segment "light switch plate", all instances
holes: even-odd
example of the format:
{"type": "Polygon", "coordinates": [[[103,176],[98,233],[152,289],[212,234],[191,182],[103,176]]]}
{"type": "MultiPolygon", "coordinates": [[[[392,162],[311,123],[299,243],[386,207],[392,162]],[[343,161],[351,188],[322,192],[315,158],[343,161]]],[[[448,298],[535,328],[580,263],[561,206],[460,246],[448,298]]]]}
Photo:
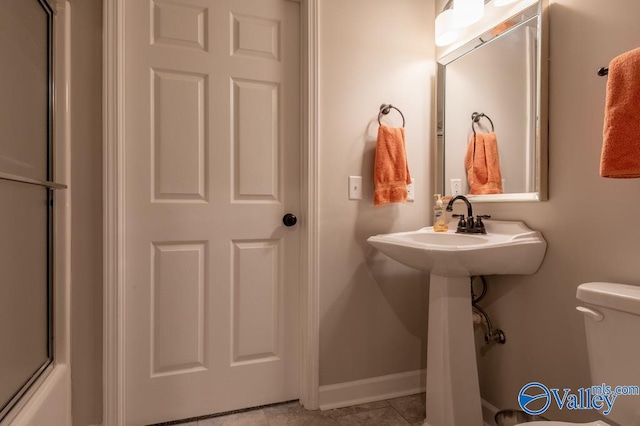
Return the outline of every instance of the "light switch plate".
{"type": "Polygon", "coordinates": [[[349,176],[348,180],[349,190],[348,192],[350,200],[362,200],[362,176],[349,176]]]}

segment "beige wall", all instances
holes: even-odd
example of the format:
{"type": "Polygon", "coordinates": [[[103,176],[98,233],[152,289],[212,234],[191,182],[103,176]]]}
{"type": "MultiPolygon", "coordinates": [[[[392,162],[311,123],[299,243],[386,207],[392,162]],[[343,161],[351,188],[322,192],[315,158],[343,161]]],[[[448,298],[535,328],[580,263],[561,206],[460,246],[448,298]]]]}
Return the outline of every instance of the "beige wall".
{"type": "MultiPolygon", "coordinates": [[[[404,267],[376,252],[366,243],[366,238],[377,233],[416,229],[431,224],[430,142],[434,76],[433,3],[422,0],[389,1],[385,0],[321,0],[320,5],[320,201],[320,384],[326,385],[425,368],[427,301],[426,276],[404,267]],[[417,199],[415,203],[374,208],[372,204],[373,183],[372,176],[378,110],[381,103],[390,103],[398,107],[406,116],[406,134],[409,165],[416,182],[417,199]],[[347,194],[347,180],[349,175],[363,176],[364,201],[349,201],[347,194]]],[[[389,116],[392,125],[401,125],[401,118],[394,110],[389,116]]]]}
{"type": "MultiPolygon", "coordinates": [[[[602,138],[606,78],[596,76],[596,71],[617,55],[640,45],[637,18],[640,14],[640,3],[635,0],[604,2],[600,0],[554,0],[550,7],[551,36],[550,89],[550,201],[541,203],[476,205],[476,212],[490,214],[499,219],[522,219],[532,228],[541,230],[549,244],[543,266],[536,275],[523,277],[489,277],[489,293],[485,305],[495,324],[507,333],[507,345],[492,348],[481,356],[479,366],[483,398],[500,408],[516,407],[519,388],[535,379],[549,386],[575,388],[590,385],[583,320],[575,308],[575,288],[581,283],[591,281],[611,281],[640,285],[640,265],[638,261],[640,230],[635,224],[634,215],[640,208],[640,181],[603,179],[599,177],[599,163],[602,138]]],[[[560,420],[589,420],[592,413],[566,410],[560,412],[549,410],[548,417],[560,420]]]]}
{"type": "Polygon", "coordinates": [[[71,164],[72,226],[71,248],[72,312],[71,349],[72,375],[72,405],[74,425],[81,426],[101,423],[102,415],[102,107],[102,0],[71,0],[71,164]]]}

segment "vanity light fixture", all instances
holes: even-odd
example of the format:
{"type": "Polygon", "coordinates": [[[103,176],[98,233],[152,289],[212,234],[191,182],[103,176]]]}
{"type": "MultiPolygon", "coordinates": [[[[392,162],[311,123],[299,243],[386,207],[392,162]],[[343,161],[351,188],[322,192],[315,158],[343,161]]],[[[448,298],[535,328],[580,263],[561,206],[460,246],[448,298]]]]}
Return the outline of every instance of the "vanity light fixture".
{"type": "MultiPolygon", "coordinates": [[[[481,19],[484,13],[484,5],[491,0],[449,0],[446,4],[442,11],[437,17],[435,21],[435,44],[438,46],[446,46],[456,41],[459,34],[459,30],[476,22],[481,19]]],[[[503,1],[515,1],[513,0],[500,0],[503,1]]]]}
{"type": "Polygon", "coordinates": [[[453,0],[454,24],[459,28],[468,26],[480,20],[484,13],[484,0],[453,0]]]}
{"type": "Polygon", "coordinates": [[[495,4],[496,7],[503,6],[504,6],[515,2],[519,0],[494,0],[495,4]]]}
{"type": "Polygon", "coordinates": [[[435,44],[438,46],[445,46],[454,42],[458,37],[458,30],[454,24],[454,14],[453,9],[446,9],[436,17],[435,24],[435,44]]]}

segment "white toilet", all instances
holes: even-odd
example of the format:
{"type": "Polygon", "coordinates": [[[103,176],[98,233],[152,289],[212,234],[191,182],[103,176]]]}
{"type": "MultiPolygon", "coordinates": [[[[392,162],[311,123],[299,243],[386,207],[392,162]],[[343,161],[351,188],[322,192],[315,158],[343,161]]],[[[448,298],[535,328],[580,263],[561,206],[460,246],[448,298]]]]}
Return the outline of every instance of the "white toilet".
{"type": "MultiPolygon", "coordinates": [[[[637,358],[640,353],[640,286],[600,282],[580,284],[577,290],[577,297],[584,305],[576,307],[584,316],[592,383],[596,385],[605,384],[615,389],[616,386],[640,386],[640,365],[637,358]]],[[[622,395],[617,397],[607,418],[623,426],[640,426],[640,396],[622,395]]],[[[520,423],[524,426],[566,426],[579,424],[553,421],[520,423]]],[[[579,425],[608,426],[608,422],[596,421],[579,425]]]]}

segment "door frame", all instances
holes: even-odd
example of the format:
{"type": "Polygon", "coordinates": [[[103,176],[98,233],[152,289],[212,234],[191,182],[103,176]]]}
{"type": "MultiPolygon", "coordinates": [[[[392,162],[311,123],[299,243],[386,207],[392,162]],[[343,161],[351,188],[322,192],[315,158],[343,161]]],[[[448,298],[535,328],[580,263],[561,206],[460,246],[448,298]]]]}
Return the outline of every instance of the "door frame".
{"type": "MultiPolygon", "coordinates": [[[[125,426],[125,299],[125,230],[124,145],[125,108],[124,101],[124,0],[105,0],[103,12],[104,33],[103,50],[103,169],[104,231],[103,318],[103,426],[125,426]]],[[[300,285],[301,360],[299,398],[305,408],[312,410],[318,409],[319,378],[319,305],[318,172],[318,17],[319,0],[291,0],[301,4],[301,113],[301,218],[300,227],[302,246],[300,285]]]]}

